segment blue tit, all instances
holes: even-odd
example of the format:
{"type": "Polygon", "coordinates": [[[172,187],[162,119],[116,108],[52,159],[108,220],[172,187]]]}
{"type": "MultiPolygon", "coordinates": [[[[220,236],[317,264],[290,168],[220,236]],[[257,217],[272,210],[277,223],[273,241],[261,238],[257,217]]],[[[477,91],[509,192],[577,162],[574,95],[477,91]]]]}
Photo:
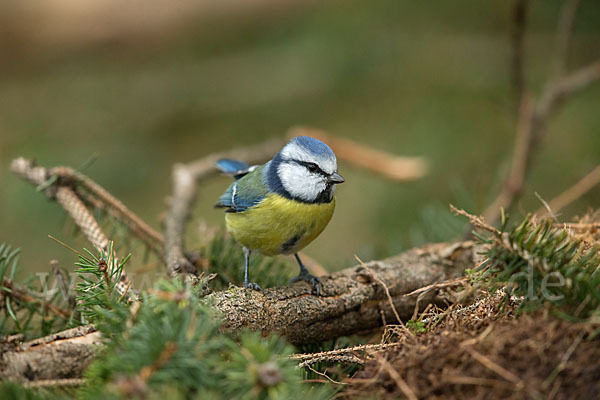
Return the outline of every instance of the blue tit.
{"type": "Polygon", "coordinates": [[[337,172],[337,164],[335,155],[329,146],[318,140],[310,137],[300,136],[293,139],[265,165],[251,166],[242,162],[223,158],[216,163],[218,168],[236,179],[219,199],[215,206],[227,208],[225,217],[227,229],[236,241],[243,246],[245,256],[244,279],[244,287],[262,291],[258,284],[249,281],[248,274],[249,257],[252,251],[257,251],[265,255],[294,254],[300,268],[300,274],[290,282],[302,280],[311,284],[318,296],[321,291],[320,280],[309,273],[300,260],[298,252],[315,239],[324,229],[331,219],[335,206],[335,185],[345,181],[337,172]]]}

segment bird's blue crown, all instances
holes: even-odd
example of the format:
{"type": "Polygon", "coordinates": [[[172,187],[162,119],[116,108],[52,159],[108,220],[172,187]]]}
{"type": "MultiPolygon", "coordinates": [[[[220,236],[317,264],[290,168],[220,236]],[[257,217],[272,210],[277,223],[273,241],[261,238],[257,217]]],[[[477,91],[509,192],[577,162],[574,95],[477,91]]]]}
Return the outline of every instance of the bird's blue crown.
{"type": "Polygon", "coordinates": [[[306,136],[300,136],[293,138],[290,142],[290,144],[294,143],[299,146],[307,150],[307,151],[320,158],[335,158],[335,155],[330,147],[326,144],[314,138],[306,136]]]}

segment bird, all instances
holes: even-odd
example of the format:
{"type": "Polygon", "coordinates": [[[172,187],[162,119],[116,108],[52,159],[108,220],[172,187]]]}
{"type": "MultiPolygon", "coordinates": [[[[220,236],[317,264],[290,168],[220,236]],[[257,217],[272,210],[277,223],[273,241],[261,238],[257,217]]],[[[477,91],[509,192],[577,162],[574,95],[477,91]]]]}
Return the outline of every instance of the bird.
{"type": "Polygon", "coordinates": [[[225,216],[226,228],[236,242],[242,245],[244,254],[244,288],[263,291],[258,284],[249,280],[248,269],[251,252],[258,252],[268,256],[282,254],[289,255],[293,254],[299,265],[300,273],[289,282],[305,281],[310,284],[318,297],[321,293],[321,282],[318,278],[310,274],[300,259],[298,252],[310,243],[325,229],[333,215],[335,204],[335,185],[345,182],[344,178],[338,174],[336,156],[328,145],[314,138],[306,136],[293,137],[270,161],[262,165],[249,166],[246,162],[229,159],[219,159],[216,164],[217,168],[235,179],[218,200],[214,207],[225,208],[225,216]]]}

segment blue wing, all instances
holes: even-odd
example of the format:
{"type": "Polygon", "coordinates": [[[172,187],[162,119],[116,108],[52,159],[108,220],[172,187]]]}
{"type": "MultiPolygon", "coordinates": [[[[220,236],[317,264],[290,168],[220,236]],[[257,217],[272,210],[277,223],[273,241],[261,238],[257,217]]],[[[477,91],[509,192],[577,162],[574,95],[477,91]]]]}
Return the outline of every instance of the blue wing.
{"type": "Polygon", "coordinates": [[[262,175],[263,166],[257,167],[250,167],[247,172],[235,182],[231,184],[219,199],[215,206],[228,208],[227,212],[242,212],[259,203],[268,193],[267,185],[263,182],[262,175]]]}

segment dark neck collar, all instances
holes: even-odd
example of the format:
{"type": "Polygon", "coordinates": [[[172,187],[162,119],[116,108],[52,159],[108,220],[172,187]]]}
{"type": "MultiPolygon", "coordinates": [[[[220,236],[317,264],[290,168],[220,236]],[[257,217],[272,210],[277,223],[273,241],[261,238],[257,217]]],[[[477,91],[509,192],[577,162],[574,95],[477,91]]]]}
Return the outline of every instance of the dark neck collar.
{"type": "Polygon", "coordinates": [[[286,190],[277,172],[278,167],[283,161],[281,154],[279,152],[266,166],[263,172],[263,178],[270,192],[274,192],[288,199],[307,204],[315,204],[330,203],[333,198],[333,185],[327,185],[326,189],[319,194],[315,200],[309,201],[294,196],[286,190]]]}

